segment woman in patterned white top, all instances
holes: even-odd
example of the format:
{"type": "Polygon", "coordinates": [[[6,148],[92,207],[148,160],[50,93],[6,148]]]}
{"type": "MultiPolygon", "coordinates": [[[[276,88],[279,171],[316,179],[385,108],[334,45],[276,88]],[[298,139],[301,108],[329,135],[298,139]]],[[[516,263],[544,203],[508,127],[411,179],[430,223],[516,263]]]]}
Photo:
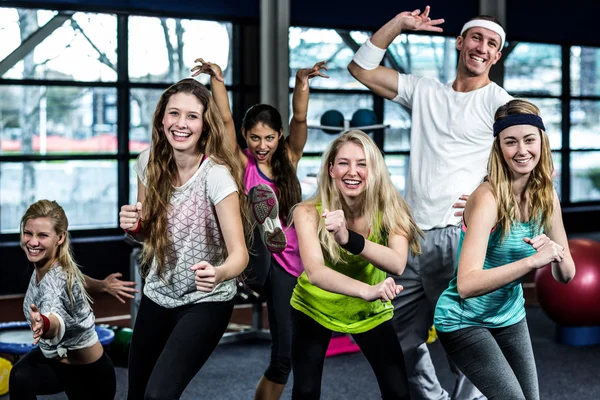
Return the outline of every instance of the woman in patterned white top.
{"type": "Polygon", "coordinates": [[[138,176],[138,200],[136,204],[122,206],[120,214],[120,226],[144,245],[142,256],[142,275],[145,279],[142,299],[136,319],[129,357],[129,386],[128,399],[177,399],[215,349],[230,320],[237,288],[235,281],[248,263],[248,253],[243,229],[247,220],[247,206],[242,184],[242,168],[226,141],[224,125],[210,92],[201,84],[193,79],[185,79],[169,87],[159,99],[154,116],[151,147],[140,154],[135,168],[138,176]]]}
{"type": "Polygon", "coordinates": [[[117,388],[113,364],[104,351],[95,331],[95,320],[85,288],[84,278],[72,256],[68,231],[68,221],[62,207],[54,201],[40,200],[29,207],[21,221],[21,245],[28,259],[35,267],[25,297],[23,308],[25,316],[32,328],[34,343],[39,345],[18,361],[11,371],[9,385],[11,400],[36,399],[36,395],[65,392],[69,399],[86,399],[113,400],[117,388]]]}

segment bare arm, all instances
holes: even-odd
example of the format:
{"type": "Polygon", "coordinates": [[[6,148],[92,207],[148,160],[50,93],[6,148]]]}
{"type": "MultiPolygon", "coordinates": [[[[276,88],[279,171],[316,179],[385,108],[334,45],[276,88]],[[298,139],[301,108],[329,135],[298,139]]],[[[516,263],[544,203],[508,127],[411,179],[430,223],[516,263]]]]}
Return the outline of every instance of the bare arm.
{"type": "Polygon", "coordinates": [[[122,303],[126,303],[123,297],[133,299],[134,297],[133,293],[139,292],[135,289],[136,283],[132,281],[123,281],[119,279],[122,275],[121,273],[112,273],[102,280],[92,278],[84,274],[84,281],[86,290],[91,293],[108,293],[114,297],[122,303]]]}
{"type": "MultiPolygon", "coordinates": [[[[428,5],[422,14],[418,9],[411,12],[403,12],[397,15],[377,31],[370,39],[371,44],[380,50],[386,50],[396,37],[404,31],[410,30],[417,31],[442,32],[443,30],[438,25],[445,21],[442,19],[431,20],[429,17],[430,8],[428,5]]],[[[348,65],[348,69],[352,76],[362,83],[375,93],[387,99],[392,99],[396,97],[398,92],[398,72],[392,69],[380,65],[373,69],[365,69],[354,61],[348,65]]]]}
{"type": "MultiPolygon", "coordinates": [[[[390,234],[388,240],[388,246],[384,246],[380,244],[364,239],[365,246],[359,255],[380,269],[391,274],[400,275],[404,270],[408,256],[408,239],[402,235],[390,234]]],[[[324,209],[322,215],[324,219],[325,228],[332,233],[336,242],[341,245],[347,244],[349,240],[349,233],[345,216],[343,210],[330,211],[324,209]]]]}
{"type": "Polygon", "coordinates": [[[396,275],[401,275],[404,271],[407,262],[408,254],[408,242],[407,238],[401,235],[391,234],[388,239],[388,246],[384,246],[365,239],[365,246],[360,255],[378,268],[388,273],[396,275]]]}
{"type": "Polygon", "coordinates": [[[327,78],[329,77],[321,72],[322,68],[326,70],[325,61],[317,62],[312,68],[307,68],[299,69],[296,74],[296,80],[292,100],[293,113],[290,123],[290,133],[287,139],[289,154],[292,162],[296,167],[301,157],[307,140],[307,134],[308,130],[307,123],[307,114],[309,99],[309,80],[314,77],[318,76],[327,78]]]}
{"type": "Polygon", "coordinates": [[[239,147],[237,143],[236,130],[232,115],[226,88],[221,67],[217,64],[204,61],[201,57],[194,61],[199,64],[192,68],[192,76],[194,77],[202,73],[206,73],[210,76],[210,80],[213,98],[218,108],[225,126],[226,133],[229,143],[238,154],[246,166],[247,162],[247,158],[244,152],[239,147]]]}
{"type": "Polygon", "coordinates": [[[294,223],[297,233],[301,258],[310,283],[324,290],[345,295],[364,299],[369,289],[369,285],[360,281],[353,279],[326,266],[324,260],[317,232],[319,217],[316,207],[306,204],[299,204],[294,211],[294,223]]]}
{"type": "Polygon", "coordinates": [[[227,250],[228,255],[224,263],[218,269],[220,277],[219,282],[231,279],[240,275],[246,267],[249,259],[248,252],[245,241],[238,194],[237,192],[233,192],[218,203],[215,208],[220,227],[227,250]]]}
{"type": "Polygon", "coordinates": [[[561,208],[557,193],[554,191],[554,209],[552,221],[552,226],[547,236],[553,241],[564,248],[564,257],[561,262],[552,262],[552,273],[554,277],[558,282],[567,283],[571,281],[574,277],[576,272],[575,266],[569,249],[567,236],[564,227],[561,208]]]}
{"type": "Polygon", "coordinates": [[[545,265],[536,260],[535,255],[515,262],[498,267],[484,270],[483,265],[485,260],[490,233],[496,224],[496,202],[488,184],[483,184],[469,197],[465,211],[465,218],[468,228],[464,239],[458,264],[457,281],[457,290],[462,299],[484,295],[519,279],[536,268],[545,265]]]}
{"type": "Polygon", "coordinates": [[[387,279],[376,285],[372,286],[344,275],[326,266],[324,260],[317,232],[319,217],[316,207],[302,202],[294,211],[294,223],[298,237],[300,255],[308,278],[310,283],[324,290],[331,292],[353,297],[361,298],[368,301],[373,301],[379,299],[386,301],[393,299],[401,290],[401,286],[396,286],[392,278],[387,279]]]}

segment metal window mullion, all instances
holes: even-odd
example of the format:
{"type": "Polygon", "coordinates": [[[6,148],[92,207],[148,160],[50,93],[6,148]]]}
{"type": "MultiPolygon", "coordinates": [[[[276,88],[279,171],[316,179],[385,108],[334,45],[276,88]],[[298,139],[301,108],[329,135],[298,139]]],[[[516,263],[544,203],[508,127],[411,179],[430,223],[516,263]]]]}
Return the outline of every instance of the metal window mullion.
{"type": "Polygon", "coordinates": [[[571,186],[570,149],[570,130],[571,126],[570,115],[571,92],[570,87],[571,80],[570,75],[570,47],[565,45],[561,45],[562,61],[562,75],[561,118],[562,145],[561,148],[561,192],[562,196],[561,200],[563,204],[571,204],[571,186]]]}
{"type": "Polygon", "coordinates": [[[128,69],[128,16],[120,14],[117,17],[117,141],[118,145],[117,154],[117,170],[118,206],[115,212],[118,213],[120,206],[130,202],[129,195],[130,190],[129,173],[129,162],[130,158],[129,149],[130,102],[130,91],[128,69]]]}

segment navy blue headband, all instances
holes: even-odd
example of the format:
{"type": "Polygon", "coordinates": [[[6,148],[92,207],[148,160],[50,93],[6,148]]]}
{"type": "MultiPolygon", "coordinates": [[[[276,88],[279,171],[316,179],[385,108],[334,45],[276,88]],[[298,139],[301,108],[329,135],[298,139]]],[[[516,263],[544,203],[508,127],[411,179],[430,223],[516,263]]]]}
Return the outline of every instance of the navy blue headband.
{"type": "Polygon", "coordinates": [[[544,131],[545,131],[545,127],[543,123],[542,118],[536,115],[532,114],[511,114],[494,122],[493,127],[493,136],[495,137],[502,131],[507,128],[511,126],[518,125],[529,125],[534,126],[544,131]]]}

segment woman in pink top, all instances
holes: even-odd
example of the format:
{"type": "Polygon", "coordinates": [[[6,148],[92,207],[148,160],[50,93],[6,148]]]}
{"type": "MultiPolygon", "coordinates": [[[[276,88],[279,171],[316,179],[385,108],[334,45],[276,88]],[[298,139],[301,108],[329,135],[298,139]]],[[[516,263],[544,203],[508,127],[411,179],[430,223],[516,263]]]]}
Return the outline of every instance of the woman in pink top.
{"type": "Polygon", "coordinates": [[[287,226],[288,216],[292,207],[301,201],[301,189],[296,173],[297,167],[307,140],[307,114],[309,94],[309,79],[318,76],[328,78],[322,71],[327,69],[324,62],[320,62],[309,68],[298,70],[292,101],[293,113],[290,123],[289,136],[283,137],[283,122],[280,114],[274,107],[264,104],[256,105],[247,110],[242,123],[242,134],[246,141],[248,148],[244,150],[236,145],[236,132],[231,113],[221,68],[200,58],[195,61],[200,64],[192,68],[193,76],[203,73],[210,75],[212,92],[220,111],[232,144],[236,146],[245,169],[244,183],[248,193],[252,216],[256,220],[259,234],[270,254],[266,261],[263,257],[251,257],[251,266],[256,276],[255,283],[263,287],[267,300],[267,307],[272,343],[270,364],[258,384],[254,399],[280,399],[291,370],[291,336],[290,299],[298,277],[303,272],[295,229],[287,226]]]}

